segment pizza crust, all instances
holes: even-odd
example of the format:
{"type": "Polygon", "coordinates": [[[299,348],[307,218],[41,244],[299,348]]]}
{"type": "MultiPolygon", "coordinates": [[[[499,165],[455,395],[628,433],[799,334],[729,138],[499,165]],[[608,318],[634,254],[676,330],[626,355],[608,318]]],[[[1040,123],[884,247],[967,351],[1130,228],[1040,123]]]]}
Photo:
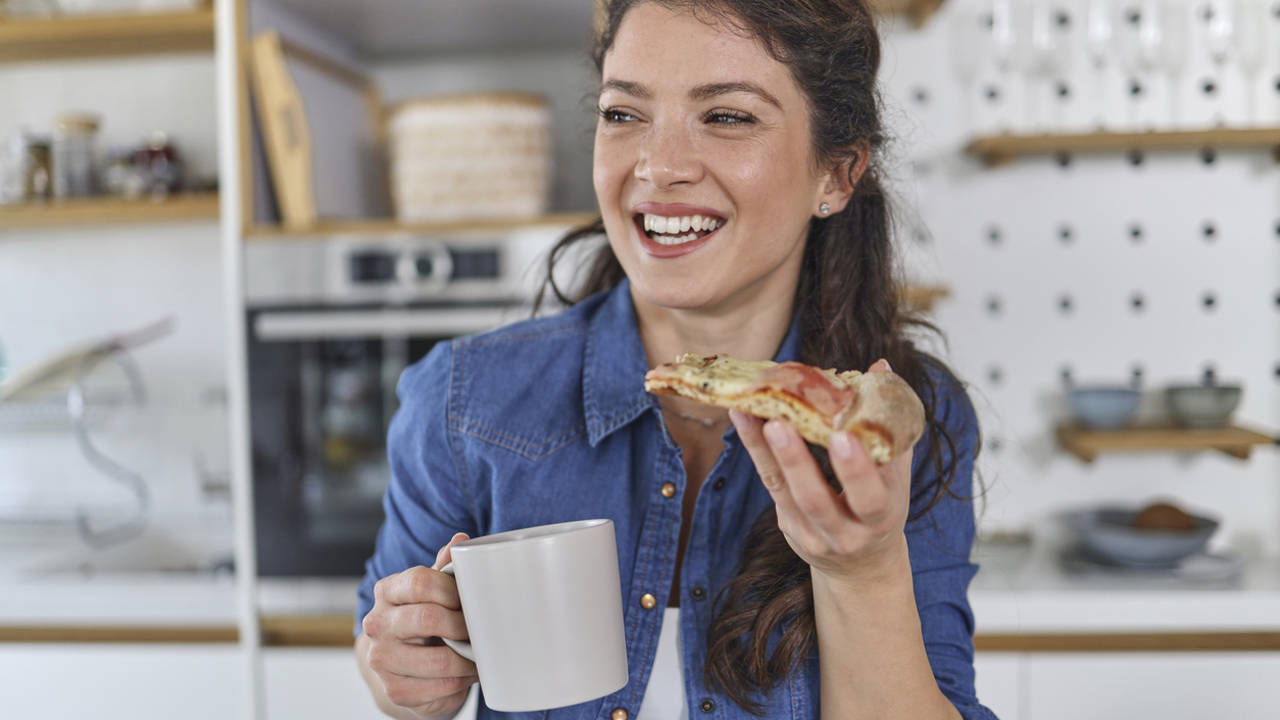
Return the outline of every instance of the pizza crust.
{"type": "MultiPolygon", "coordinates": [[[[833,417],[816,409],[802,398],[778,388],[743,382],[739,377],[730,387],[738,392],[717,392],[717,379],[739,361],[723,356],[703,356],[684,354],[675,361],[651,370],[645,377],[645,389],[653,393],[679,395],[714,406],[738,410],[762,418],[784,418],[810,443],[828,448],[833,427],[852,433],[858,438],[874,462],[881,465],[910,450],[923,434],[924,408],[917,395],[903,379],[890,372],[820,371],[822,375],[853,390],[852,400],[833,417]]],[[[776,363],[743,362],[744,370],[758,373],[776,363]]]]}

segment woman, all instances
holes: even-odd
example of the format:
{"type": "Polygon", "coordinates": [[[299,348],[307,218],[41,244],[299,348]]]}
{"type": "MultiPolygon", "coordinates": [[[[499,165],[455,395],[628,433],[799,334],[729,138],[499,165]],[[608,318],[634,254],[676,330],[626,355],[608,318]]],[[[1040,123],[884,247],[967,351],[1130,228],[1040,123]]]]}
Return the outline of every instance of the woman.
{"type": "Polygon", "coordinates": [[[383,711],[402,718],[451,717],[476,679],[474,665],[427,638],[468,636],[452,578],[438,572],[461,537],[585,517],[612,517],[618,536],[631,682],[614,696],[545,714],[549,718],[641,717],[912,718],[992,717],[973,693],[972,618],[966,598],[974,516],[967,500],[978,439],[972,407],[960,386],[941,364],[915,350],[904,334],[908,321],[897,308],[886,204],[875,171],[882,138],[875,92],[879,47],[872,16],[860,0],[611,1],[595,55],[601,77],[593,175],[602,221],[567,237],[552,256],[587,236],[608,235],[577,302],[564,313],[441,346],[406,373],[389,443],[393,475],[385,503],[387,519],[360,591],[356,648],[362,671],[383,711]],[[683,352],[722,353],[749,359],[801,360],[818,366],[896,371],[918,390],[930,421],[915,452],[878,469],[851,435],[834,435],[829,454],[808,447],[785,421],[761,421],[641,390],[644,371],[683,352]],[[681,668],[684,681],[664,684],[654,660],[681,668]],[[657,606],[669,606],[667,632],[678,626],[682,650],[676,657],[657,606]]]}

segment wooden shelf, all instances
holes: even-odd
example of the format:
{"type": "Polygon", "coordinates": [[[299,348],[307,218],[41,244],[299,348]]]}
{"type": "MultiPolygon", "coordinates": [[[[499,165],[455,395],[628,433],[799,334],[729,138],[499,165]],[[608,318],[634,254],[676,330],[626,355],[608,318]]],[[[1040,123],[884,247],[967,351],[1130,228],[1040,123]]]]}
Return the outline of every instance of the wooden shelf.
{"type": "Polygon", "coordinates": [[[915,28],[920,28],[935,13],[940,9],[944,0],[871,0],[871,4],[878,15],[902,15],[908,18],[915,28]]]}
{"type": "Polygon", "coordinates": [[[44,19],[0,18],[0,63],[95,57],[187,52],[211,52],[214,47],[214,12],[210,7],[194,11],[98,16],[66,16],[44,19]]]}
{"type": "Polygon", "coordinates": [[[104,225],[212,220],[218,218],[219,202],[217,193],[177,194],[162,201],[148,199],[90,198],[11,206],[0,206],[0,231],[24,228],[44,228],[75,225],[104,225]]]}
{"type": "Polygon", "coordinates": [[[428,224],[403,224],[391,219],[349,220],[322,220],[312,226],[301,228],[290,228],[274,225],[258,225],[245,229],[246,240],[310,239],[315,237],[341,234],[362,235],[383,235],[393,233],[410,233],[420,235],[436,235],[454,233],[499,231],[533,227],[585,225],[597,218],[598,214],[591,212],[568,212],[550,214],[535,218],[499,219],[428,224]]]}
{"type": "Polygon", "coordinates": [[[1217,129],[1186,131],[1115,133],[1007,135],[976,138],[966,146],[965,151],[979,158],[990,167],[1004,164],[1020,156],[1037,154],[1072,153],[1121,152],[1139,150],[1197,150],[1205,148],[1256,148],[1269,149],[1275,152],[1280,148],[1280,128],[1248,128],[1244,129],[1217,129]]]}
{"type": "Polygon", "coordinates": [[[950,289],[941,286],[909,285],[902,290],[903,300],[910,310],[922,313],[930,313],[938,301],[950,295],[950,289]]]}
{"type": "Polygon", "coordinates": [[[1057,440],[1062,448],[1086,462],[1092,462],[1099,454],[1107,452],[1160,451],[1219,451],[1240,459],[1248,459],[1253,447],[1277,444],[1280,440],[1272,436],[1235,426],[1219,428],[1193,429],[1164,426],[1148,426],[1109,430],[1092,430],[1073,425],[1060,425],[1056,431],[1057,440]]]}

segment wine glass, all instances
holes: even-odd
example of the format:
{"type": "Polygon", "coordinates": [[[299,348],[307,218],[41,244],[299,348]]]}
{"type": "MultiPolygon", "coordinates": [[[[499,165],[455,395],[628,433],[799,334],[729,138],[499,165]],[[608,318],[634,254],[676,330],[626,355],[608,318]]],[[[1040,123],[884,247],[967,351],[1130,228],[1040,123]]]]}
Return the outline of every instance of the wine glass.
{"type": "Polygon", "coordinates": [[[1176,128],[1180,122],[1179,99],[1182,79],[1187,66],[1190,37],[1190,20],[1188,6],[1181,0],[1164,0],[1164,7],[1158,19],[1163,37],[1160,46],[1160,63],[1167,77],[1170,111],[1170,122],[1176,128]]]}
{"type": "Polygon", "coordinates": [[[1107,98],[1105,90],[1106,71],[1112,59],[1114,35],[1113,10],[1112,0],[1087,0],[1085,11],[1085,26],[1084,41],[1086,53],[1095,74],[1094,99],[1096,109],[1094,121],[1098,127],[1105,127],[1105,122],[1107,98]]]}
{"type": "Polygon", "coordinates": [[[978,9],[966,4],[958,4],[950,19],[950,53],[952,69],[961,89],[962,105],[962,125],[967,129],[972,125],[972,96],[988,35],[987,18],[978,9]]]}
{"type": "Polygon", "coordinates": [[[1235,4],[1234,43],[1236,62],[1243,76],[1246,107],[1246,122],[1251,124],[1256,122],[1256,88],[1258,75],[1262,68],[1266,52],[1266,28],[1270,27],[1271,19],[1266,15],[1264,6],[1255,0],[1236,0],[1235,4]]]}
{"type": "Polygon", "coordinates": [[[1204,7],[1207,15],[1206,20],[1205,41],[1210,57],[1214,64],[1220,66],[1225,65],[1231,53],[1233,41],[1236,30],[1236,22],[1234,2],[1230,0],[1210,0],[1204,7]]]}
{"type": "MultiPolygon", "coordinates": [[[[1005,85],[1010,91],[1008,95],[1013,97],[1012,87],[1021,81],[1022,85],[1020,89],[1025,97],[1028,90],[1025,76],[1020,72],[1024,61],[1025,45],[1026,41],[1021,24],[1022,13],[1017,0],[990,0],[989,9],[991,21],[991,47],[995,68],[1005,85]]],[[[1006,130],[1011,120],[1011,113],[1003,113],[1000,119],[1006,130]]]]}
{"type": "Polygon", "coordinates": [[[1163,56],[1164,33],[1160,19],[1162,7],[1158,0],[1143,0],[1125,8],[1120,27],[1117,32],[1122,65],[1131,78],[1130,121],[1137,126],[1142,88],[1141,81],[1160,69],[1163,56]]]}
{"type": "Polygon", "coordinates": [[[1070,58],[1069,48],[1064,36],[1065,28],[1069,26],[1069,17],[1054,4],[1055,0],[1032,0],[1027,21],[1028,25],[1026,71],[1029,77],[1028,108],[1029,119],[1034,129],[1040,129],[1039,100],[1042,95],[1042,85],[1051,85],[1067,68],[1070,58]]]}

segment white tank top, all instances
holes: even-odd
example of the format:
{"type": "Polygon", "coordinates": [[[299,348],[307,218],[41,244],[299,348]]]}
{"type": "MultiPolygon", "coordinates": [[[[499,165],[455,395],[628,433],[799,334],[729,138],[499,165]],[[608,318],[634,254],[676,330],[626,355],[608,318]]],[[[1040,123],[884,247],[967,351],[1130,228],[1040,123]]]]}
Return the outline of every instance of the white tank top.
{"type": "Polygon", "coordinates": [[[667,607],[664,612],[657,652],[654,663],[638,715],[636,720],[688,720],[689,716],[684,692],[681,645],[679,635],[680,619],[679,608],[667,607]]]}

